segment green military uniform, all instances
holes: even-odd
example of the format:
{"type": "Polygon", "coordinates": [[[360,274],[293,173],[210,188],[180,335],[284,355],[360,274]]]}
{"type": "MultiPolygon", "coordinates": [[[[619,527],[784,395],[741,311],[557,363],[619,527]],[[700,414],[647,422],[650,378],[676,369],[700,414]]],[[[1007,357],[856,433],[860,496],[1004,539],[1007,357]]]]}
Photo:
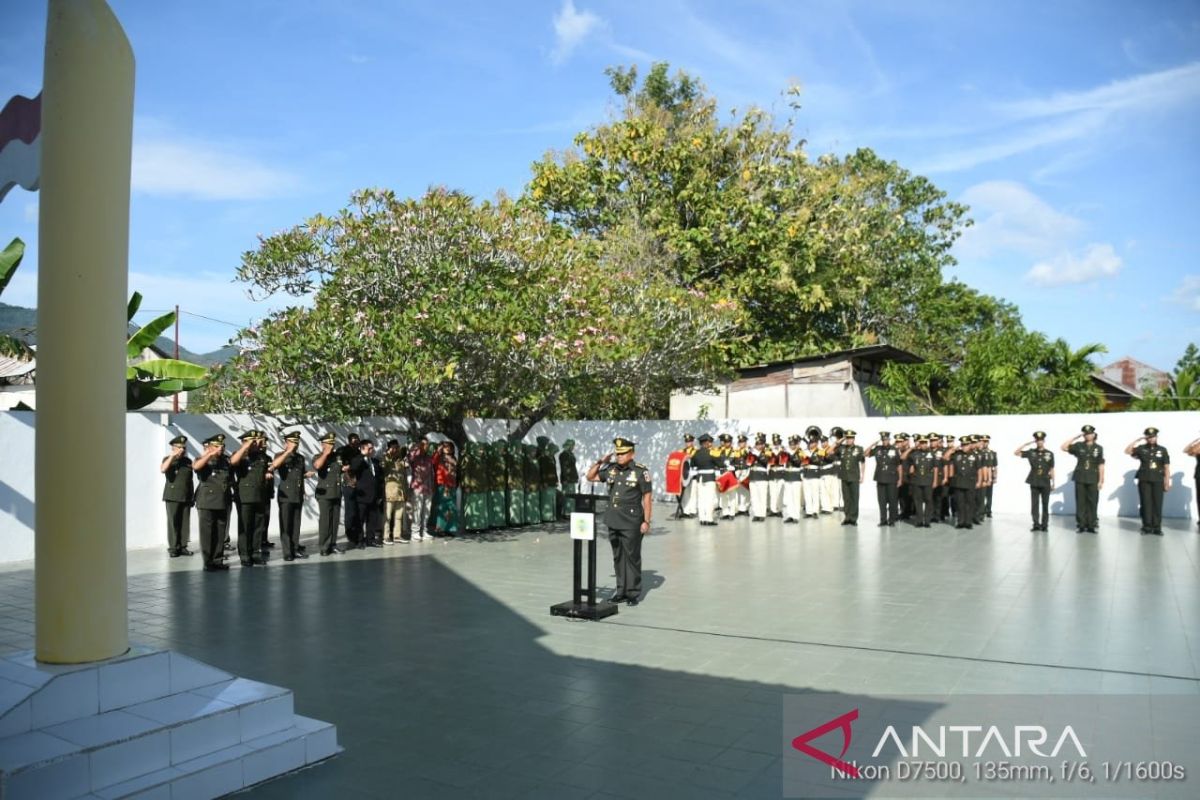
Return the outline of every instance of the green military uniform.
{"type": "Polygon", "coordinates": [[[579,476],[574,448],[575,442],[571,439],[566,439],[563,444],[562,452],[558,455],[559,467],[559,477],[563,494],[562,513],[563,517],[568,517],[575,510],[575,500],[573,496],[579,492],[579,476]]]}
{"type": "Polygon", "coordinates": [[[524,452],[523,445],[519,443],[507,442],[505,448],[507,515],[508,526],[521,526],[525,524],[525,489],[524,452]]]}
{"type": "Polygon", "coordinates": [[[489,528],[504,528],[507,524],[507,487],[506,442],[502,440],[487,444],[488,514],[489,528]]]}
{"type": "MultiPolygon", "coordinates": [[[[907,482],[907,475],[902,459],[899,468],[906,478],[903,483],[898,484],[897,491],[898,520],[904,520],[911,518],[914,512],[914,500],[911,494],[910,487],[907,482]]],[[[909,434],[901,432],[896,434],[894,438],[897,450],[903,452],[911,448],[909,434]]]]}
{"type": "MultiPolygon", "coordinates": [[[[1098,513],[1100,470],[1105,461],[1103,447],[1094,442],[1079,441],[1072,443],[1068,448],[1068,453],[1077,459],[1073,477],[1075,496],[1077,531],[1095,533],[1098,525],[1098,513]]],[[[1086,424],[1082,429],[1084,435],[1096,433],[1094,427],[1086,424]]]]}
{"type": "Polygon", "coordinates": [[[942,438],[939,434],[932,432],[926,435],[930,443],[930,449],[937,461],[939,471],[935,481],[935,485],[932,491],[932,500],[930,521],[944,522],[948,513],[948,482],[945,476],[945,463],[944,456],[946,449],[941,442],[942,438]]]}
{"type": "MultiPolygon", "coordinates": [[[[262,494],[263,509],[262,532],[260,540],[261,546],[260,554],[264,561],[268,556],[269,548],[276,546],[269,539],[272,502],[275,498],[275,475],[269,468],[264,480],[262,494]]],[[[256,430],[257,441],[269,466],[275,456],[266,450],[267,442],[265,431],[256,430]]]]}
{"type": "Polygon", "coordinates": [[[998,468],[998,455],[995,450],[990,448],[990,436],[985,435],[983,438],[985,445],[982,451],[984,458],[984,464],[990,471],[989,479],[983,490],[983,503],[981,517],[992,518],[992,505],[995,475],[998,468]]]}
{"type": "MultiPolygon", "coordinates": [[[[279,482],[277,492],[280,527],[280,537],[282,545],[284,560],[290,561],[296,558],[306,558],[305,553],[299,550],[300,527],[304,498],[304,481],[305,463],[298,451],[292,451],[275,470],[279,482]]],[[[285,442],[294,443],[298,446],[301,436],[299,431],[294,431],[284,435],[285,442]]]]}
{"type": "Polygon", "coordinates": [[[1144,436],[1156,439],[1154,445],[1147,442],[1134,448],[1132,455],[1140,464],[1136,474],[1139,496],[1139,506],[1142,522],[1142,534],[1162,535],[1162,512],[1165,477],[1169,468],[1169,453],[1165,448],[1157,444],[1158,429],[1152,427],[1145,430],[1144,436]]]}
{"type": "MultiPolygon", "coordinates": [[[[1026,449],[1022,453],[1022,457],[1029,461],[1029,472],[1025,482],[1030,486],[1032,527],[1032,531],[1047,531],[1049,498],[1052,487],[1052,472],[1054,468],[1054,453],[1043,447],[1026,449]]],[[[1034,434],[1035,441],[1044,442],[1046,433],[1039,431],[1034,434]]]]}
{"type": "Polygon", "coordinates": [[[969,529],[973,528],[975,491],[978,478],[978,458],[976,453],[965,451],[961,448],[971,444],[973,438],[965,435],[959,439],[960,448],[954,451],[950,461],[953,472],[952,487],[954,494],[954,509],[956,516],[956,529],[969,529]]]}
{"type": "Polygon", "coordinates": [[[900,478],[900,455],[898,449],[886,441],[891,437],[888,432],[880,432],[881,443],[873,450],[872,455],[875,459],[874,479],[877,486],[877,499],[881,526],[894,526],[898,516],[898,486],[900,478]]]}
{"type": "Polygon", "coordinates": [[[862,475],[862,465],[865,460],[864,448],[854,443],[856,432],[852,430],[845,430],[836,451],[836,457],[838,461],[838,477],[841,483],[844,512],[843,525],[857,525],[860,497],[860,479],[862,475]]]}
{"type": "MultiPolygon", "coordinates": [[[[235,493],[239,515],[239,528],[238,553],[243,566],[266,563],[262,555],[266,521],[265,516],[268,505],[266,498],[269,461],[265,452],[253,444],[233,466],[235,482],[235,493]]],[[[248,431],[239,438],[244,442],[257,440],[257,431],[248,431]]]]}
{"type": "Polygon", "coordinates": [[[488,508],[489,496],[487,477],[487,457],[483,445],[467,440],[459,466],[462,479],[463,503],[463,522],[465,531],[480,531],[489,527],[489,512],[488,508]]]}
{"type": "Polygon", "coordinates": [[[168,551],[171,558],[193,554],[188,548],[191,509],[194,504],[193,462],[184,449],[188,438],[181,435],[170,440],[170,446],[180,448],[179,455],[168,455],[169,461],[164,472],[165,483],[162,498],[165,504],[167,517],[168,551]]]}
{"type": "Polygon", "coordinates": [[[226,569],[221,546],[226,536],[232,499],[232,471],[228,456],[224,452],[225,434],[218,434],[204,441],[204,447],[213,445],[222,447],[222,452],[209,458],[196,472],[198,483],[195,493],[195,502],[198,514],[200,547],[205,570],[212,571],[226,569]]]}
{"type": "Polygon", "coordinates": [[[932,507],[933,503],[932,490],[940,465],[934,453],[926,447],[922,449],[921,444],[928,444],[928,438],[918,437],[915,442],[917,446],[906,455],[908,466],[908,479],[906,483],[910,486],[910,493],[913,503],[914,526],[921,528],[931,528],[932,507]]]}
{"type": "Polygon", "coordinates": [[[524,517],[526,525],[535,525],[541,523],[541,472],[538,464],[536,446],[532,444],[523,444],[522,449],[522,466],[524,501],[524,517]]]}
{"type": "MultiPolygon", "coordinates": [[[[341,506],[342,477],[341,466],[335,449],[326,456],[318,468],[317,461],[322,459],[321,454],[314,458],[313,466],[317,474],[315,493],[318,507],[318,524],[319,552],[325,557],[337,551],[336,544],[341,506]]],[[[329,431],[321,439],[322,445],[332,445],[336,443],[336,435],[329,431]]]]}
{"type": "MultiPolygon", "coordinates": [[[[604,516],[604,522],[609,531],[609,538],[613,553],[616,590],[611,600],[617,602],[624,599],[631,605],[637,605],[641,594],[642,570],[641,553],[642,535],[641,526],[646,520],[643,498],[652,491],[649,471],[644,465],[631,462],[625,464],[607,463],[598,470],[598,479],[606,483],[609,503],[604,516]]],[[[618,456],[633,451],[634,443],[619,436],[614,442],[614,450],[618,456]]]]}
{"type": "Polygon", "coordinates": [[[539,470],[540,502],[540,518],[543,523],[554,522],[557,518],[558,476],[555,456],[557,449],[553,443],[546,437],[538,437],[537,444],[537,458],[539,470]]]}

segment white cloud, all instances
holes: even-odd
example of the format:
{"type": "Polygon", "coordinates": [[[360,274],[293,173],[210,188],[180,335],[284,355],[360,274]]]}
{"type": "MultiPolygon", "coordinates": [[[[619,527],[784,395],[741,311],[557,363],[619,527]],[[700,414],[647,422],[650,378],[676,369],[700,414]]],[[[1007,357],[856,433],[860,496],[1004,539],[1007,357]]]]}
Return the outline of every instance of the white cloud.
{"type": "Polygon", "coordinates": [[[37,223],[39,218],[39,212],[40,206],[37,201],[27,202],[24,207],[23,211],[24,221],[32,223],[37,223]]]}
{"type": "Polygon", "coordinates": [[[970,207],[975,224],[964,232],[956,246],[957,254],[962,258],[983,259],[999,252],[1012,251],[1028,256],[1043,257],[1062,250],[1083,228],[1083,221],[1055,209],[1047,202],[1018,182],[996,180],[970,186],[959,199],[970,207]]]}
{"type": "MultiPolygon", "coordinates": [[[[947,140],[950,144],[915,167],[916,171],[929,174],[961,171],[1054,145],[1085,142],[1117,130],[1116,123],[1122,120],[1144,118],[1149,114],[1192,105],[1200,98],[1200,61],[1177,67],[1139,75],[1088,89],[1056,92],[1045,96],[991,103],[978,113],[979,121],[970,132],[952,128],[928,131],[929,138],[947,140]],[[970,141],[955,145],[954,138],[970,141]]],[[[1067,162],[1058,162],[1059,170],[1071,165],[1067,162]]]]}
{"type": "Polygon", "coordinates": [[[1172,294],[1170,300],[1183,305],[1191,311],[1200,312],[1200,275],[1185,275],[1179,285],[1172,294]]]}
{"type": "Polygon", "coordinates": [[[1170,107],[1200,98],[1200,62],[1193,62],[1182,66],[1111,82],[1103,86],[1072,92],[1058,92],[1047,97],[997,104],[1003,114],[1012,118],[1040,118],[1089,111],[1113,112],[1149,110],[1170,107]]]}
{"type": "Polygon", "coordinates": [[[1110,244],[1089,244],[1080,257],[1068,251],[1053,258],[1037,263],[1026,275],[1027,279],[1037,285],[1044,286],[1056,286],[1086,283],[1115,276],[1123,265],[1123,261],[1110,244]]]}
{"type": "Polygon", "coordinates": [[[604,27],[604,22],[599,16],[589,11],[580,12],[575,7],[573,0],[564,0],[563,6],[553,19],[553,25],[555,33],[555,45],[551,53],[551,60],[557,64],[564,62],[579,45],[590,35],[604,27]]]}
{"type": "Polygon", "coordinates": [[[149,195],[187,197],[204,200],[250,200],[281,195],[293,190],[300,182],[293,174],[270,166],[228,147],[198,140],[154,134],[135,138],[132,162],[132,190],[149,195]]]}

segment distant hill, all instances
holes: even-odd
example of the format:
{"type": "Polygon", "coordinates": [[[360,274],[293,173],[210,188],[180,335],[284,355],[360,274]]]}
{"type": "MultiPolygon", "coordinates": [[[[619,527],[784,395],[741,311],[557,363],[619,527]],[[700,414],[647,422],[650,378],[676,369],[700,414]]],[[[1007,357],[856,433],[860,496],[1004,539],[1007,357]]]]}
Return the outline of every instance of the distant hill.
{"type": "MultiPolygon", "coordinates": [[[[36,309],[10,305],[0,302],[0,333],[8,333],[16,336],[31,346],[36,345],[36,332],[37,314],[36,309]]],[[[198,354],[186,349],[181,345],[179,351],[179,359],[206,366],[225,363],[238,353],[237,347],[227,346],[205,354],[198,354]]],[[[173,340],[161,336],[156,339],[155,347],[169,357],[173,354],[173,340]]],[[[131,323],[129,327],[130,334],[139,327],[131,323]]]]}

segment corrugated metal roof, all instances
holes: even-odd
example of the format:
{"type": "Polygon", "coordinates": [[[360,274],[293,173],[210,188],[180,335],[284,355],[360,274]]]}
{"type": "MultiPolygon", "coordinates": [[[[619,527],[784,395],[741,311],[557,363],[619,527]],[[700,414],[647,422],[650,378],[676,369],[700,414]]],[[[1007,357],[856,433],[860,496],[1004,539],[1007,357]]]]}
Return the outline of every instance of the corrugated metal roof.
{"type": "Polygon", "coordinates": [[[22,360],[0,355],[0,379],[9,379],[24,376],[35,370],[36,366],[36,359],[22,360]]]}

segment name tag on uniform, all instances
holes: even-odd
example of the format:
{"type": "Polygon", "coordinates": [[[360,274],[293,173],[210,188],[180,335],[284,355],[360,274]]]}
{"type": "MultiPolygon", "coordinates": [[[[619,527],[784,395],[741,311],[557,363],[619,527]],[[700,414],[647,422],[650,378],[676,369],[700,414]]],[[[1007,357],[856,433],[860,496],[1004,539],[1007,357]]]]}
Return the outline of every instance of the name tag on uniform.
{"type": "Polygon", "coordinates": [[[588,513],[573,512],[570,517],[570,534],[572,539],[588,541],[595,539],[594,530],[594,514],[588,513]]]}

